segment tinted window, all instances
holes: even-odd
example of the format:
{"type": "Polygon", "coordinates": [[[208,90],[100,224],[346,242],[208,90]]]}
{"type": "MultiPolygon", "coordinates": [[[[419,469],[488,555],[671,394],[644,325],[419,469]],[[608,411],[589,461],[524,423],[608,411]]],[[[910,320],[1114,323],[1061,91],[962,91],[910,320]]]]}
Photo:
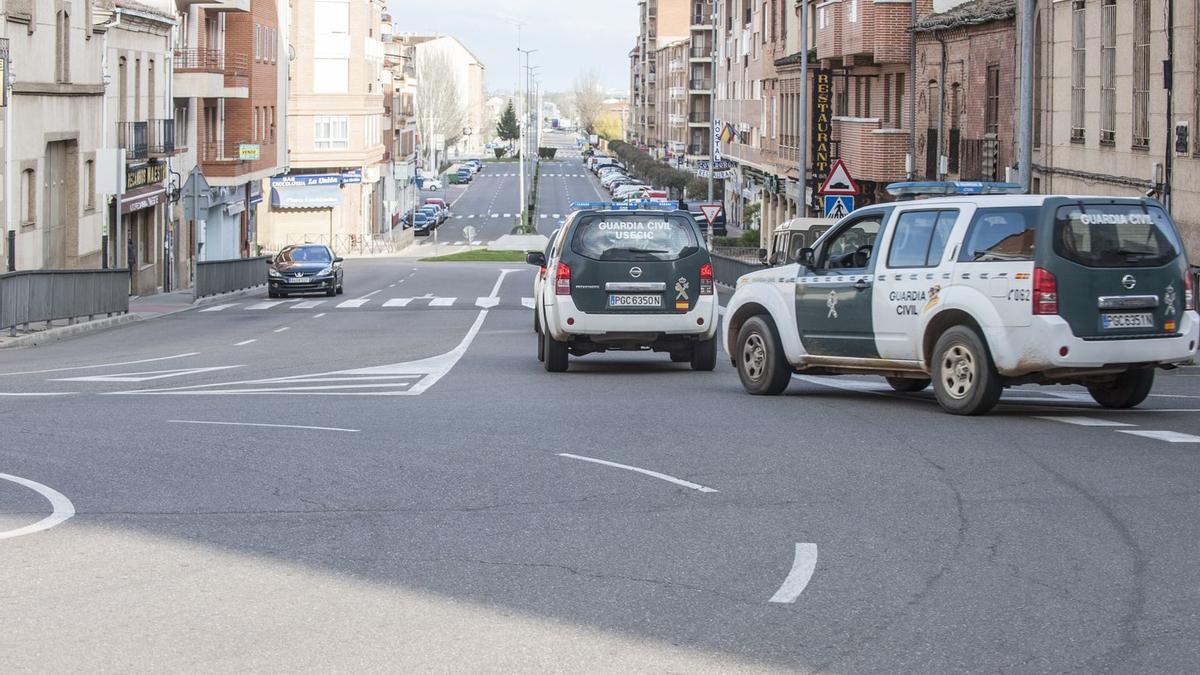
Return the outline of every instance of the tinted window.
{"type": "Polygon", "coordinates": [[[279,260],[286,262],[328,262],[332,261],[332,256],[327,248],[323,246],[305,246],[285,249],[279,253],[279,260]]]}
{"type": "Polygon", "coordinates": [[[607,261],[671,261],[690,255],[700,249],[690,219],[683,215],[663,213],[640,213],[630,212],[585,218],[574,230],[571,248],[575,253],[591,259],[607,261]]]}
{"type": "Polygon", "coordinates": [[[950,233],[958,216],[958,211],[911,211],[901,214],[897,223],[888,257],[888,268],[935,267],[940,263],[950,233]]]}
{"type": "Polygon", "coordinates": [[[865,217],[839,229],[823,246],[824,267],[832,269],[849,269],[869,267],[873,256],[873,248],[882,223],[889,213],[884,212],[865,217]]]}
{"type": "Polygon", "coordinates": [[[1176,258],[1181,248],[1173,226],[1163,209],[1154,206],[1128,205],[1084,205],[1059,207],[1056,217],[1054,240],[1055,252],[1068,259],[1090,267],[1143,267],[1160,266],[1176,258]]]}
{"type": "Polygon", "coordinates": [[[1007,209],[982,209],[976,212],[967,236],[967,242],[958,258],[963,262],[1000,262],[1034,260],[1038,208],[1031,207],[1007,209]]]}

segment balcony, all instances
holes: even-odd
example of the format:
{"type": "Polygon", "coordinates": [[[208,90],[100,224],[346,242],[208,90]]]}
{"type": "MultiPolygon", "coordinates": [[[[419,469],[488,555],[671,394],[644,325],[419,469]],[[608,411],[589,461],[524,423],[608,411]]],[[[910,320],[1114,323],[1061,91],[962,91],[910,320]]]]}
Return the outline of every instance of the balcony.
{"type": "Polygon", "coordinates": [[[175,96],[181,98],[249,98],[249,58],[242,54],[229,54],[220,50],[198,49],[178,49],[174,51],[175,65],[175,96]]]}
{"type": "Polygon", "coordinates": [[[686,98],[687,94],[686,90],[682,87],[671,87],[669,91],[669,95],[672,100],[682,100],[686,98]]]}
{"type": "Polygon", "coordinates": [[[669,72],[674,73],[679,73],[684,71],[685,67],[683,62],[679,60],[672,60],[669,64],[669,72]]]}
{"type": "Polygon", "coordinates": [[[689,54],[689,58],[692,60],[710,60],[712,57],[712,46],[705,44],[694,44],[690,47],[689,54]]]}
{"type": "Polygon", "coordinates": [[[706,126],[711,123],[712,115],[710,111],[692,111],[688,117],[688,123],[691,125],[695,125],[706,126]]]}
{"type": "Polygon", "coordinates": [[[175,154],[174,120],[157,119],[137,122],[117,122],[117,137],[118,147],[125,149],[127,160],[145,160],[151,157],[161,157],[175,154]]]}
{"type": "Polygon", "coordinates": [[[710,78],[703,78],[699,79],[692,79],[689,83],[689,89],[694,93],[698,93],[707,94],[711,93],[713,82],[710,78]]]}
{"type": "Polygon", "coordinates": [[[669,122],[672,127],[680,127],[684,126],[687,122],[687,116],[678,114],[673,114],[669,116],[669,122]]]}

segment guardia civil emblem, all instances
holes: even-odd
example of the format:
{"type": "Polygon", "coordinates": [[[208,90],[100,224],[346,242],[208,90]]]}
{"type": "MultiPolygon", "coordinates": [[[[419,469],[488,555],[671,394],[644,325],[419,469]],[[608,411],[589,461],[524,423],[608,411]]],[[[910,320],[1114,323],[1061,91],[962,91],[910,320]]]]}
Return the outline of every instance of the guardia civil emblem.
{"type": "Polygon", "coordinates": [[[682,277],[677,280],[675,285],[675,289],[677,292],[677,300],[689,300],[687,291],[690,286],[688,280],[682,277]]]}
{"type": "Polygon", "coordinates": [[[1165,309],[1165,316],[1171,316],[1175,315],[1177,310],[1176,305],[1177,296],[1174,284],[1168,286],[1165,292],[1163,301],[1166,306],[1165,309]]]}
{"type": "Polygon", "coordinates": [[[829,309],[828,318],[838,319],[837,307],[838,303],[838,297],[837,292],[831,290],[828,296],[826,304],[829,309]]]}

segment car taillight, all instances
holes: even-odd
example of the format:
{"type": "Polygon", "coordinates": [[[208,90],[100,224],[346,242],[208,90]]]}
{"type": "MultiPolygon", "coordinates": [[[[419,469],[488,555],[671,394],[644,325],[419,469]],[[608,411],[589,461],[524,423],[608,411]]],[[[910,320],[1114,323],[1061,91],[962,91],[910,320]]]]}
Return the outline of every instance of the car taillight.
{"type": "Polygon", "coordinates": [[[1196,293],[1194,277],[1190,270],[1185,274],[1184,283],[1184,307],[1185,311],[1196,310],[1196,293]]]}
{"type": "Polygon", "coordinates": [[[571,272],[569,266],[564,263],[560,262],[557,267],[555,279],[556,295],[569,295],[571,291],[571,272]]]}
{"type": "Polygon", "coordinates": [[[700,280],[699,291],[700,295],[713,295],[713,269],[711,263],[704,263],[700,269],[700,280]]]}
{"type": "Polygon", "coordinates": [[[1033,315],[1058,315],[1058,293],[1056,277],[1046,269],[1036,268],[1034,273],[1033,284],[1033,315]]]}

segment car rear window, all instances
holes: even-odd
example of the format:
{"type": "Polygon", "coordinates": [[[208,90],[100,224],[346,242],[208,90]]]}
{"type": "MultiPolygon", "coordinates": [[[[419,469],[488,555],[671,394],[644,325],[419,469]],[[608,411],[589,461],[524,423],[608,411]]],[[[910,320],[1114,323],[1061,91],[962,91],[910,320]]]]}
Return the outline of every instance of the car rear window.
{"type": "Polygon", "coordinates": [[[1182,250],[1174,227],[1166,213],[1159,207],[1139,204],[1117,205],[1081,205],[1059,207],[1056,216],[1054,238],[1054,251],[1064,258],[1088,267],[1157,267],[1174,260],[1182,250]]]}
{"type": "Polygon", "coordinates": [[[605,261],[673,261],[695,253],[700,248],[691,220],[681,214],[630,212],[586,217],[576,226],[572,239],[571,249],[577,254],[591,259],[605,261]]]}

